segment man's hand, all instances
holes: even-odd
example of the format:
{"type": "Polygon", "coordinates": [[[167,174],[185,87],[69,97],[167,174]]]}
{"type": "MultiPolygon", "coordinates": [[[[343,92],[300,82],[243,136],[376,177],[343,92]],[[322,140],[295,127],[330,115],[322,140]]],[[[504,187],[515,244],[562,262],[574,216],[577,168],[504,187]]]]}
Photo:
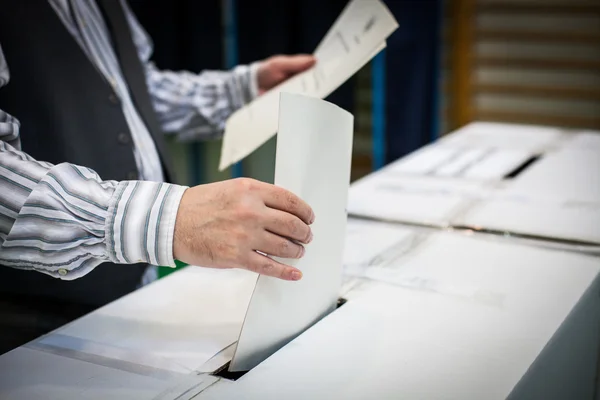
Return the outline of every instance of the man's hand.
{"type": "Polygon", "coordinates": [[[299,55],[289,56],[279,55],[268,58],[262,62],[258,70],[257,74],[259,93],[260,95],[295,75],[308,69],[314,65],[316,60],[312,55],[299,55]]]}
{"type": "Polygon", "coordinates": [[[280,263],[258,252],[284,258],[301,258],[304,253],[304,248],[300,243],[309,243],[312,239],[312,233],[309,226],[314,220],[313,210],[303,201],[288,191],[279,187],[253,180],[241,178],[187,189],[182,198],[176,218],[173,249],[175,258],[186,263],[215,268],[240,268],[287,280],[299,280],[303,276],[298,269],[280,263]]]}

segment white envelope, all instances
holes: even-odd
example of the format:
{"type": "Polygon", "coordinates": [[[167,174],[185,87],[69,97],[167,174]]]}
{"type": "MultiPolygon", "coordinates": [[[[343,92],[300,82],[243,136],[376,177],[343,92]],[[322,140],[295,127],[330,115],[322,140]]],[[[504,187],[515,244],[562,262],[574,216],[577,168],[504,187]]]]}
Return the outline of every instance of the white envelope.
{"type": "Polygon", "coordinates": [[[233,371],[242,371],[251,369],[334,309],[341,286],[342,262],[347,217],[346,210],[350,173],[353,132],[353,115],[334,105],[318,99],[282,92],[281,99],[276,163],[275,184],[283,187],[298,195],[313,208],[316,219],[311,227],[314,237],[313,241],[307,245],[304,257],[299,260],[278,260],[294,266],[303,272],[303,279],[294,283],[266,276],[259,277],[248,309],[235,354],[229,369],[233,371]]]}

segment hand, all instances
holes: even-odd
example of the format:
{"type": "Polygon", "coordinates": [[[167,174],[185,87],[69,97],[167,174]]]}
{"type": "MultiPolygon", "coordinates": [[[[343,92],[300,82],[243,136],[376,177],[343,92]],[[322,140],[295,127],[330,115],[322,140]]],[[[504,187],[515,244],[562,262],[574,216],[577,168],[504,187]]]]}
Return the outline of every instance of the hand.
{"type": "Polygon", "coordinates": [[[312,239],[312,233],[309,226],[314,220],[313,210],[298,197],[283,188],[249,179],[241,178],[217,183],[197,186],[186,190],[182,198],[177,214],[175,226],[173,250],[175,258],[189,264],[218,268],[240,268],[287,280],[299,280],[303,276],[298,269],[278,262],[258,252],[284,258],[301,258],[305,252],[301,243],[308,244],[312,239]]]}
{"type": "Polygon", "coordinates": [[[262,62],[258,69],[257,74],[259,93],[260,95],[295,75],[308,69],[314,65],[317,59],[310,55],[297,55],[291,56],[279,55],[268,58],[262,62]]]}

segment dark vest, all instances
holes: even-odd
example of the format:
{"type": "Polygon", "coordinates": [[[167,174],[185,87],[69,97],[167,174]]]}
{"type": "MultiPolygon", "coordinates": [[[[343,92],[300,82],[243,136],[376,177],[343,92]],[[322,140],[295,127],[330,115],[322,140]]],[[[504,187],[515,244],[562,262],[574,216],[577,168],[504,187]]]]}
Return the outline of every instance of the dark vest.
{"type": "MultiPolygon", "coordinates": [[[[10,71],[10,82],[0,90],[0,108],[20,119],[22,150],[37,159],[54,163],[68,162],[92,168],[105,180],[137,180],[138,174],[133,154],[131,135],[118,99],[110,85],[92,63],[68,31],[47,0],[0,0],[1,19],[0,28],[0,40],[10,71]]],[[[0,267],[0,293],[48,297],[95,306],[102,305],[135,290],[147,265],[116,265],[104,263],[84,277],[73,281],[63,281],[38,273],[0,267]]],[[[166,177],[170,175],[163,137],[153,111],[145,81],[143,68],[138,56],[119,0],[99,0],[121,67],[137,109],[153,137],[165,168],[166,177]]]]}

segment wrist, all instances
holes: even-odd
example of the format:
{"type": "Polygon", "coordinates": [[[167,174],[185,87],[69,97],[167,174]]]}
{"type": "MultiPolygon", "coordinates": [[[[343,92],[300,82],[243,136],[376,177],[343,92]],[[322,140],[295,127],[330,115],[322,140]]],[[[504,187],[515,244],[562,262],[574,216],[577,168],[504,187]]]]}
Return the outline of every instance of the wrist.
{"type": "Polygon", "coordinates": [[[252,99],[254,99],[259,96],[260,92],[259,79],[259,69],[263,63],[262,61],[258,61],[253,63],[249,65],[249,74],[250,76],[249,81],[249,85],[250,85],[249,89],[252,99]]]}

